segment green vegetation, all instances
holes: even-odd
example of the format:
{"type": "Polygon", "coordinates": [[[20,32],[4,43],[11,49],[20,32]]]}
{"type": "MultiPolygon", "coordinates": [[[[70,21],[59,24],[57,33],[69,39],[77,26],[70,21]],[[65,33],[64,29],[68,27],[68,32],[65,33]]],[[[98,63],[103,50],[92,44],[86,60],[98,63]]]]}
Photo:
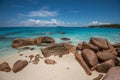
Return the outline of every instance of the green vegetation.
{"type": "Polygon", "coordinates": [[[109,28],[120,28],[120,24],[111,24],[107,25],[97,25],[87,26],[90,27],[96,27],[109,28]]]}

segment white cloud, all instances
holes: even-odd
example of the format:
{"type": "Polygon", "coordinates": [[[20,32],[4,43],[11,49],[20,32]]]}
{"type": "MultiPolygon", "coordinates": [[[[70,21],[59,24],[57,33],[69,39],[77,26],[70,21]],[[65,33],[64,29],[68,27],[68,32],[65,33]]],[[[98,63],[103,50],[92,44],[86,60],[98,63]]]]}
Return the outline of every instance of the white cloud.
{"type": "Polygon", "coordinates": [[[32,11],[30,12],[26,15],[24,16],[35,17],[46,17],[57,16],[58,15],[58,11],[53,10],[49,10],[49,7],[45,7],[47,6],[43,7],[39,10],[35,11],[32,11]]]}
{"type": "Polygon", "coordinates": [[[64,22],[62,21],[56,20],[58,19],[45,20],[38,20],[40,19],[36,20],[34,19],[30,19],[26,21],[23,21],[22,20],[21,25],[26,26],[59,26],[57,25],[62,26],[64,22]]]}
{"type": "Polygon", "coordinates": [[[35,11],[29,12],[28,16],[33,17],[47,17],[54,16],[58,15],[57,11],[53,11],[45,10],[38,10],[40,11],[35,11]]]}
{"type": "Polygon", "coordinates": [[[109,22],[104,22],[92,21],[92,22],[88,24],[93,25],[99,25],[110,24],[109,22]]]}

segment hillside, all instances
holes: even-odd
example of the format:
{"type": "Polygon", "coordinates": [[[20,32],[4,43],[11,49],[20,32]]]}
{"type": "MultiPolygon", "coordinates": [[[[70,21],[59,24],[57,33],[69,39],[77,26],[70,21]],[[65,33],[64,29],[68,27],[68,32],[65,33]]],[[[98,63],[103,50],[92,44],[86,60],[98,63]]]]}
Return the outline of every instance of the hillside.
{"type": "Polygon", "coordinates": [[[103,27],[108,28],[120,28],[120,24],[112,24],[108,25],[97,25],[87,26],[90,27],[100,27],[105,28],[103,27]]]}

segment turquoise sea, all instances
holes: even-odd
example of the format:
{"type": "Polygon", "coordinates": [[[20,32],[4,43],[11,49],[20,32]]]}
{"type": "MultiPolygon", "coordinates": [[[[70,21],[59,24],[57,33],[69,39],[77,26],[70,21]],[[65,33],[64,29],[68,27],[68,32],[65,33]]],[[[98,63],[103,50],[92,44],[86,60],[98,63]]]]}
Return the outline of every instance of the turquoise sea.
{"type": "Polygon", "coordinates": [[[9,54],[10,53],[5,53],[6,50],[11,49],[12,49],[11,46],[12,40],[16,38],[35,38],[39,36],[49,36],[55,39],[56,43],[58,43],[65,42],[60,39],[61,38],[65,37],[66,38],[70,38],[71,44],[77,45],[79,43],[85,41],[90,41],[88,40],[92,37],[101,37],[106,38],[112,43],[120,43],[120,28],[94,28],[78,27],[0,27],[0,57],[1,55],[3,56],[7,54],[8,56],[9,54]],[[61,32],[63,32],[66,34],[61,34],[61,32]],[[50,33],[52,34],[49,34],[50,33]]]}

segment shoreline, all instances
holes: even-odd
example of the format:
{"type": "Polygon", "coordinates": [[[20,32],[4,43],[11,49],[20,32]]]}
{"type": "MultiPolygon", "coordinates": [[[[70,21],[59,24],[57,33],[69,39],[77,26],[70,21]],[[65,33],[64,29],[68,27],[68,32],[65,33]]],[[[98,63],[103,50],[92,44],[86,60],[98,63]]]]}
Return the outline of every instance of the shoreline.
{"type": "MultiPolygon", "coordinates": [[[[89,76],[86,74],[81,66],[74,57],[74,54],[72,53],[68,53],[70,54],[67,54],[60,58],[57,56],[52,56],[48,57],[48,59],[52,59],[56,61],[56,64],[52,65],[47,65],[49,64],[44,63],[44,59],[45,59],[47,58],[41,59],[39,60],[41,61],[37,64],[35,64],[29,63],[29,65],[21,71],[17,73],[13,73],[12,71],[7,73],[5,72],[0,72],[0,78],[3,80],[14,80],[18,79],[23,80],[33,80],[33,79],[37,80],[41,79],[46,80],[52,79],[50,80],[57,80],[66,79],[73,80],[73,79],[77,80],[81,79],[84,80],[88,80],[92,79],[91,80],[96,77],[96,76],[101,73],[99,73],[95,71],[92,72],[92,76],[89,76]],[[34,74],[31,73],[36,73],[34,74]],[[33,76],[31,77],[28,76],[33,76]],[[20,77],[21,75],[21,79],[20,77]],[[37,75],[38,74],[40,75],[37,75]],[[71,76],[73,77],[70,77],[71,76]]],[[[24,51],[20,53],[21,54],[23,54],[23,56],[19,56],[19,54],[18,54],[15,54],[5,58],[1,60],[0,59],[0,63],[4,61],[7,61],[9,63],[10,67],[12,67],[15,61],[20,59],[21,60],[28,60],[29,62],[29,58],[24,56],[32,54],[34,55],[39,53],[38,52],[39,51],[30,51],[26,50],[28,51],[24,51]]],[[[43,56],[40,52],[42,51],[40,51],[39,54],[42,56],[43,56]]]]}
{"type": "MultiPolygon", "coordinates": [[[[38,80],[42,78],[44,80],[50,80],[48,79],[55,80],[63,80],[67,79],[72,80],[80,80],[78,79],[87,80],[92,80],[98,76],[99,75],[101,75],[103,77],[101,78],[102,80],[110,68],[115,66],[119,65],[117,61],[115,64],[115,60],[112,58],[115,56],[116,60],[118,55],[119,58],[119,54],[116,49],[119,47],[119,44],[113,45],[106,40],[108,39],[102,38],[96,38],[94,37],[90,38],[89,42],[84,42],[80,43],[76,46],[73,45],[69,43],[55,43],[55,41],[53,38],[45,36],[36,38],[19,38],[14,40],[12,44],[12,48],[16,49],[16,51],[12,52],[14,54],[0,59],[0,63],[4,62],[8,62],[10,69],[11,67],[11,71],[5,72],[0,71],[0,79],[5,80],[10,80],[8,79],[14,80],[15,78],[15,80],[20,78],[20,80],[34,80],[32,79],[38,80]],[[18,60],[24,61],[25,59],[28,65],[19,71],[17,73],[13,71],[15,65],[18,60]],[[46,59],[50,59],[56,62],[53,63],[51,64],[48,60],[47,64],[45,61],[46,59]],[[39,58],[36,58],[36,55],[39,55],[39,58]],[[115,55],[113,56],[107,57],[107,56],[111,55],[115,55]],[[103,57],[99,56],[99,54],[103,56],[105,57],[103,57]],[[100,61],[101,58],[104,61],[100,61]],[[106,54],[109,52],[111,53],[109,54],[106,54]],[[33,56],[32,58],[29,56],[33,56]],[[106,53],[104,51],[108,52],[106,53]],[[107,66],[107,71],[106,69],[107,66]],[[30,74],[33,73],[35,74],[30,74]],[[75,75],[73,74],[76,73],[75,75]],[[31,76],[33,77],[28,77],[31,76]],[[46,45],[47,43],[47,47],[46,45]],[[112,49],[112,53],[111,51],[112,49]],[[37,59],[37,63],[36,61],[37,59]]],[[[20,66],[23,64],[20,64],[16,66],[20,66]]],[[[68,38],[64,38],[62,39],[66,39],[68,38]]],[[[2,71],[4,71],[7,69],[5,68],[6,69],[2,71]]],[[[1,66],[3,65],[1,64],[0,64],[1,66]]]]}

